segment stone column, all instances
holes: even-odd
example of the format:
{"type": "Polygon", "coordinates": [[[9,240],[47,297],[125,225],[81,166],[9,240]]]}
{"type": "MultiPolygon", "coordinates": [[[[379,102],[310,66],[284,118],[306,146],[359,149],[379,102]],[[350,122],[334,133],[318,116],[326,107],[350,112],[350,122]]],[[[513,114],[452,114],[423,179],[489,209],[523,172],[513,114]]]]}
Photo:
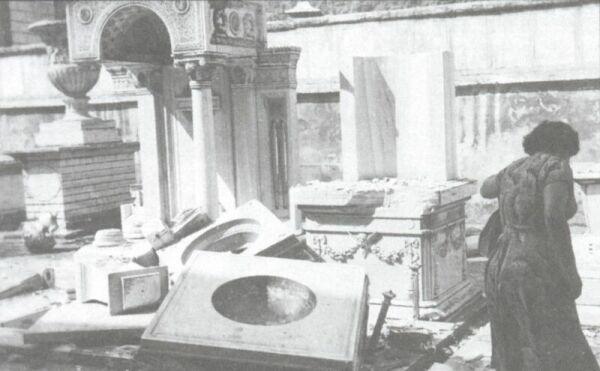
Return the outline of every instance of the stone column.
{"type": "Polygon", "coordinates": [[[240,205],[253,199],[260,199],[261,191],[260,177],[261,171],[261,163],[259,159],[259,148],[260,144],[257,114],[257,102],[255,82],[256,62],[253,58],[234,58],[228,68],[230,76],[233,112],[233,124],[236,185],[236,204],[240,205]]]}
{"type": "Polygon", "coordinates": [[[289,207],[289,188],[299,182],[299,153],[297,119],[296,102],[296,67],[301,48],[291,47],[265,49],[259,53],[257,75],[256,81],[258,92],[257,100],[259,149],[258,157],[260,164],[261,200],[268,207],[275,211],[280,210],[280,215],[286,214],[289,207]],[[275,146],[273,137],[285,143],[285,153],[273,153],[275,146]]]}
{"type": "Polygon", "coordinates": [[[143,204],[146,215],[168,222],[168,200],[166,158],[164,141],[165,133],[162,94],[162,81],[161,66],[143,63],[116,62],[105,65],[113,80],[114,89],[116,94],[137,96],[138,114],[139,123],[138,134],[140,145],[140,159],[143,193],[143,204]]]}
{"type": "Polygon", "coordinates": [[[185,68],[190,78],[191,98],[192,102],[194,143],[195,151],[191,155],[191,159],[196,165],[197,170],[195,175],[197,194],[197,206],[202,208],[213,221],[218,217],[220,209],[218,195],[218,188],[216,167],[215,134],[212,104],[212,75],[216,64],[201,59],[197,61],[190,61],[185,63],[185,68]]]}

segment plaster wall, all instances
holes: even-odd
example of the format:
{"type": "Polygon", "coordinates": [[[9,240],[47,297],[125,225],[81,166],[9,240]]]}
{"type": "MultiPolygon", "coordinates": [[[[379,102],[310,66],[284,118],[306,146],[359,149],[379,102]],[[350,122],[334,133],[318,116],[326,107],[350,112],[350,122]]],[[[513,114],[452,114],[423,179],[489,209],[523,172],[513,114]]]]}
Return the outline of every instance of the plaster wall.
{"type": "MultiPolygon", "coordinates": [[[[380,11],[379,18],[371,12],[349,16],[326,16],[321,20],[269,23],[268,42],[270,46],[297,45],[303,49],[298,65],[299,120],[307,129],[305,135],[316,127],[327,132],[335,132],[340,122],[336,114],[312,115],[309,111],[340,111],[335,100],[318,104],[319,96],[337,94],[342,89],[353,89],[351,80],[345,80],[344,76],[353,56],[382,56],[403,53],[449,50],[453,52],[455,61],[457,93],[455,113],[459,156],[459,176],[480,179],[504,166],[521,154],[521,137],[542,119],[559,119],[572,123],[582,136],[582,150],[576,161],[600,161],[600,67],[600,4],[583,1],[560,2],[554,1],[537,1],[547,6],[539,8],[506,8],[515,1],[509,1],[434,7],[428,13],[406,10],[394,13],[380,11]],[[478,7],[484,7],[486,11],[474,11],[478,7]],[[493,3],[505,5],[493,7],[493,3]]],[[[336,153],[339,136],[331,136],[328,144],[317,142],[301,151],[312,155],[303,157],[302,167],[326,163],[329,153],[336,153]]]]}

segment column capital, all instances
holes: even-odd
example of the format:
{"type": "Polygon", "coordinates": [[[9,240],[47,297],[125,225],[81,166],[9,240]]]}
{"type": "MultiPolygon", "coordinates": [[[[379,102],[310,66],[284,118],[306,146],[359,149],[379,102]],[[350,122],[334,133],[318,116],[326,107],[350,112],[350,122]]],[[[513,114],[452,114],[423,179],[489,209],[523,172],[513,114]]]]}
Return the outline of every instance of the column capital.
{"type": "Polygon", "coordinates": [[[200,56],[181,59],[176,61],[175,65],[184,69],[192,83],[190,85],[193,89],[195,86],[210,85],[216,68],[217,66],[225,64],[225,58],[218,55],[208,55],[206,56],[200,56]]]}

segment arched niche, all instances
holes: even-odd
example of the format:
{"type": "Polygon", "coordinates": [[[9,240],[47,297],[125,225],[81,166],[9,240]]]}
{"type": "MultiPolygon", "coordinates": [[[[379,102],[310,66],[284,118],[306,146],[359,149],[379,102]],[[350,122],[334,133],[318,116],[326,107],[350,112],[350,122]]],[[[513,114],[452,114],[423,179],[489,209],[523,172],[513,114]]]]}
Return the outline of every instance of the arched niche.
{"type": "Polygon", "coordinates": [[[139,62],[166,65],[172,64],[172,51],[170,34],[163,20],[151,9],[136,5],[120,8],[105,22],[100,39],[100,55],[102,60],[107,61],[139,62]]]}

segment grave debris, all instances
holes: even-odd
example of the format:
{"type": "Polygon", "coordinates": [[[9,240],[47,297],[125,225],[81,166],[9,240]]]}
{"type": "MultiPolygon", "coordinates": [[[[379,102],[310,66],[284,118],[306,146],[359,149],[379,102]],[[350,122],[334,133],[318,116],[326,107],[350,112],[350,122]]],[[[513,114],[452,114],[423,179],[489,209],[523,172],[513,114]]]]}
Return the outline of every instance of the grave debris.
{"type": "Polygon", "coordinates": [[[367,303],[368,279],[363,269],[348,265],[322,263],[318,264],[305,261],[201,251],[195,251],[190,257],[178,281],[161,305],[156,315],[142,336],[140,357],[177,357],[217,363],[227,366],[234,364],[319,370],[344,369],[359,370],[367,325],[367,303]]]}
{"type": "Polygon", "coordinates": [[[0,300],[3,299],[12,297],[21,294],[54,287],[55,278],[55,274],[53,268],[44,269],[42,273],[31,276],[23,280],[19,283],[15,285],[0,291],[0,300]]]}

